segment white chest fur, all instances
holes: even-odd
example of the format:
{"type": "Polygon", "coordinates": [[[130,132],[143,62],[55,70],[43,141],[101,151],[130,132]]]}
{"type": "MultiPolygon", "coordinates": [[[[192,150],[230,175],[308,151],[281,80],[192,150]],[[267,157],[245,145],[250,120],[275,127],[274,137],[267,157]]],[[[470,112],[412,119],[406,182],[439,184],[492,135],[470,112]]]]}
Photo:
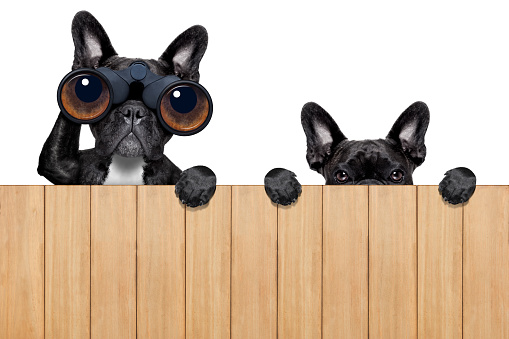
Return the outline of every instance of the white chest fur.
{"type": "Polygon", "coordinates": [[[105,181],[104,181],[103,185],[143,185],[143,167],[145,164],[143,157],[130,158],[122,157],[118,155],[114,155],[112,159],[112,163],[110,165],[108,174],[105,181]]]}

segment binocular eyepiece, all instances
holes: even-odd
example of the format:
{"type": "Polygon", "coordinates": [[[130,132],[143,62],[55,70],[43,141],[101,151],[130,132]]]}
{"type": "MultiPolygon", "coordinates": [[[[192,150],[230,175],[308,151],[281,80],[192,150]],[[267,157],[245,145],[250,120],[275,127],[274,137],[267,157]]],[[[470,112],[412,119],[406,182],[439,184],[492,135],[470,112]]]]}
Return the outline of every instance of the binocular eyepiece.
{"type": "Polygon", "coordinates": [[[174,75],[164,76],[159,76],[151,72],[145,62],[137,61],[130,65],[127,69],[116,71],[103,67],[96,69],[82,68],[71,72],[64,77],[59,86],[57,96],[58,103],[63,113],[72,121],[84,124],[94,123],[104,118],[114,105],[120,104],[126,101],[129,97],[131,85],[136,82],[142,85],[142,100],[147,107],[156,111],[159,120],[166,130],[174,134],[185,136],[195,134],[205,128],[212,116],[212,100],[205,88],[196,82],[183,80],[174,75]]]}

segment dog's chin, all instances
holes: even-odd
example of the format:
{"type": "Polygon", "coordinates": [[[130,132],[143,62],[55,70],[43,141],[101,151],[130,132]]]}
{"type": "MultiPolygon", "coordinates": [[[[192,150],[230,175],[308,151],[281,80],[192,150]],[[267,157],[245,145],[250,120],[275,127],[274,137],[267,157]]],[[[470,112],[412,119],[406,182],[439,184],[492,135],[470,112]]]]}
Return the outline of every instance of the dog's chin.
{"type": "Polygon", "coordinates": [[[132,133],[130,133],[123,139],[119,143],[113,153],[121,156],[130,158],[143,156],[145,153],[141,144],[140,140],[132,133]]]}

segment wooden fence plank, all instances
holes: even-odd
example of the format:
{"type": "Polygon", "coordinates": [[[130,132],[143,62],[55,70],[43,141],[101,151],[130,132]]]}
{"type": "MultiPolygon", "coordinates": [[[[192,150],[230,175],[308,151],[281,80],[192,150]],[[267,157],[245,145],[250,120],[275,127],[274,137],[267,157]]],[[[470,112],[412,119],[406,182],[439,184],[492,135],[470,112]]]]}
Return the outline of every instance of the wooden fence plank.
{"type": "Polygon", "coordinates": [[[463,332],[464,338],[482,338],[505,339],[509,338],[509,186],[483,187],[476,187],[476,192],[464,207],[464,234],[463,269],[463,332]]]}
{"type": "Polygon", "coordinates": [[[186,208],[186,338],[230,338],[230,281],[231,259],[231,186],[218,186],[212,199],[207,205],[195,208],[186,208]]]}
{"type": "Polygon", "coordinates": [[[276,338],[277,334],[277,205],[273,204],[267,196],[263,186],[233,186],[232,191],[232,259],[231,334],[233,338],[246,339],[268,338],[276,338]]]}
{"type": "Polygon", "coordinates": [[[174,186],[138,186],[137,263],[137,328],[138,338],[185,338],[185,207],[179,201],[174,192],[174,186]]]}
{"type": "Polygon", "coordinates": [[[417,270],[416,225],[416,186],[369,186],[369,336],[375,338],[417,338],[417,270]]]}
{"type": "Polygon", "coordinates": [[[45,207],[45,329],[46,338],[90,338],[90,186],[46,186],[45,191],[46,200],[45,207]]]}
{"type": "Polygon", "coordinates": [[[18,339],[31,338],[44,338],[44,186],[0,186],[0,338],[14,338],[18,339]]]}
{"type": "Polygon", "coordinates": [[[290,206],[278,206],[278,334],[279,338],[321,338],[321,310],[322,298],[321,294],[322,278],[322,186],[304,186],[301,196],[296,203],[290,206]]]}
{"type": "Polygon", "coordinates": [[[323,186],[323,193],[323,333],[323,338],[368,338],[368,186],[323,186]]]}
{"type": "Polygon", "coordinates": [[[91,338],[136,338],[136,186],[91,186],[91,204],[92,208],[91,223],[91,338]]]}
{"type": "Polygon", "coordinates": [[[463,208],[461,204],[455,206],[443,201],[438,192],[438,186],[418,186],[418,329],[420,338],[462,338],[462,244],[463,208]]]}

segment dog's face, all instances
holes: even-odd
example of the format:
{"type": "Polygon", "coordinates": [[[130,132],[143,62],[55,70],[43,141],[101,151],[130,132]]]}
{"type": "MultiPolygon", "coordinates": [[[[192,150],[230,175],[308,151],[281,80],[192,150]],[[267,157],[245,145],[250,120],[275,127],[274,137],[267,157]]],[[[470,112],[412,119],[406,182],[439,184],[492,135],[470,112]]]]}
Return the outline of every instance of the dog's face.
{"type": "MultiPolygon", "coordinates": [[[[206,30],[200,26],[193,26],[181,34],[171,43],[158,60],[139,59],[119,57],[116,53],[105,31],[98,21],[89,12],[79,12],[74,18],[72,26],[72,34],[75,46],[75,56],[73,64],[73,70],[86,67],[90,68],[107,67],[113,70],[120,70],[128,68],[134,61],[141,60],[145,62],[153,73],[163,76],[168,75],[175,75],[184,80],[199,81],[199,64],[207,46],[208,39],[206,30]]],[[[90,125],[92,133],[96,141],[95,150],[99,155],[106,156],[116,154],[126,157],[137,157],[142,156],[147,160],[158,160],[163,156],[164,146],[173,135],[166,131],[157,118],[155,110],[148,108],[141,99],[143,88],[141,84],[135,82],[130,88],[129,98],[125,102],[113,106],[107,116],[98,122],[90,125]]]]}
{"type": "Polygon", "coordinates": [[[424,138],[429,122],[429,110],[423,102],[416,102],[406,109],[396,121],[385,139],[354,141],[346,138],[330,115],[325,110],[315,103],[309,103],[304,106],[302,112],[302,123],[307,139],[307,160],[311,169],[318,171],[325,177],[327,185],[340,184],[379,185],[399,184],[408,185],[413,184],[412,175],[414,169],[424,161],[426,153],[424,138]]]}

